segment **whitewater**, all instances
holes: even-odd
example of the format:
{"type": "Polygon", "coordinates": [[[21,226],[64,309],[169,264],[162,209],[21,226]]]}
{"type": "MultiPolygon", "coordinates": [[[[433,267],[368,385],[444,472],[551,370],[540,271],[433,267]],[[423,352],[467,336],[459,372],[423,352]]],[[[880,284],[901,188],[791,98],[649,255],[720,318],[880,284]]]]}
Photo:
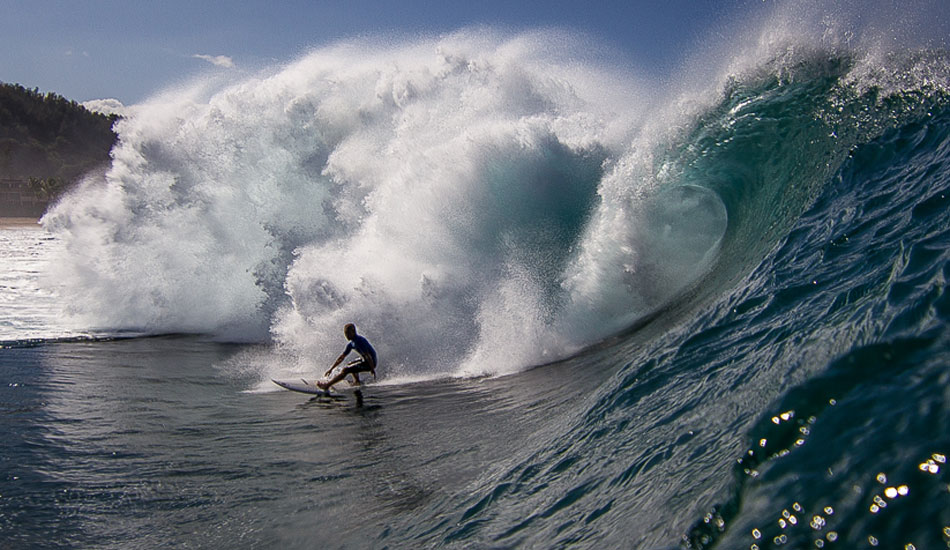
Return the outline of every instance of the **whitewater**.
{"type": "Polygon", "coordinates": [[[205,83],[167,94],[141,107],[116,126],[120,139],[110,168],[47,216],[44,223],[66,239],[68,251],[55,278],[64,281],[86,328],[212,333],[229,340],[272,340],[295,356],[327,358],[325,346],[351,318],[376,337],[393,374],[463,375],[501,374],[562,357],[622,329],[665,302],[706,270],[726,229],[726,209],[717,196],[702,185],[676,185],[674,175],[659,175],[649,168],[654,142],[634,135],[646,105],[628,80],[567,56],[581,46],[566,35],[503,38],[469,31],[440,40],[398,45],[347,44],[314,53],[274,73],[217,88],[205,83]],[[649,199],[668,186],[669,199],[649,199]],[[543,46],[551,40],[562,45],[559,52],[543,46]]]}
{"type": "Polygon", "coordinates": [[[658,83],[618,64],[583,36],[553,30],[514,34],[484,28],[400,41],[354,40],[323,48],[261,73],[201,78],[135,105],[119,123],[111,162],[48,212],[39,227],[1,228],[5,312],[0,315],[0,436],[10,443],[0,455],[0,533],[15,547],[314,547],[935,548],[950,545],[948,299],[944,290],[950,267],[950,55],[936,44],[914,45],[907,34],[857,27],[850,18],[779,13],[704,56],[683,79],[658,83]],[[315,399],[280,391],[269,379],[320,375],[343,349],[346,322],[354,322],[380,353],[380,377],[359,394],[315,399]]]}

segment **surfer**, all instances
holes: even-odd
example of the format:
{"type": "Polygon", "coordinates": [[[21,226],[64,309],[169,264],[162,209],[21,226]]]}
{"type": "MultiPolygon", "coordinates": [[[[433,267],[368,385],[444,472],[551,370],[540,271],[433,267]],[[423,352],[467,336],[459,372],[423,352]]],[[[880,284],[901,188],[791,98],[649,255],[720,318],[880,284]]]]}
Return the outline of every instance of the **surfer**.
{"type": "Polygon", "coordinates": [[[375,350],[366,338],[358,334],[354,324],[349,323],[344,326],[344,334],[348,341],[345,350],[325,373],[325,377],[329,376],[334,369],[343,361],[350,351],[354,350],[360,355],[360,359],[353,361],[341,370],[339,374],[329,381],[321,381],[316,384],[321,390],[326,390],[342,380],[348,375],[352,375],[353,380],[352,385],[360,385],[359,372],[371,372],[376,379],[377,354],[375,350]]]}

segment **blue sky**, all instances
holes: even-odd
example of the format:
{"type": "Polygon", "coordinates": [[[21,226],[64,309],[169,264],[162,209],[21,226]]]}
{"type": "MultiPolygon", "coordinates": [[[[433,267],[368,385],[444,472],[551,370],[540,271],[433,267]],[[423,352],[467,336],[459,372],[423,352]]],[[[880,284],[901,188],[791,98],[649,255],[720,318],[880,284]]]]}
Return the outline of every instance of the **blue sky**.
{"type": "Polygon", "coordinates": [[[653,74],[674,70],[687,54],[712,33],[720,33],[727,23],[767,9],[764,0],[733,0],[715,3],[686,0],[627,1],[555,0],[429,0],[269,1],[247,0],[235,2],[192,0],[125,1],[111,0],[0,0],[0,33],[4,44],[0,59],[0,80],[56,93],[78,101],[113,97],[129,105],[202,71],[249,70],[291,60],[310,49],[356,36],[438,34],[473,25],[490,25],[513,31],[553,26],[573,29],[590,35],[635,69],[653,74]]]}
{"type": "Polygon", "coordinates": [[[945,0],[546,0],[287,0],[242,0],[231,2],[216,0],[0,0],[0,80],[56,93],[78,101],[113,98],[130,105],[204,71],[251,71],[292,60],[311,49],[352,37],[437,35],[476,25],[487,25],[511,31],[556,27],[575,30],[590,36],[632,71],[658,78],[680,69],[683,62],[712,43],[721,43],[752,25],[757,18],[775,9],[830,11],[856,21],[875,19],[874,24],[902,25],[901,40],[918,38],[923,27],[943,43],[950,32],[950,11],[945,0]]]}

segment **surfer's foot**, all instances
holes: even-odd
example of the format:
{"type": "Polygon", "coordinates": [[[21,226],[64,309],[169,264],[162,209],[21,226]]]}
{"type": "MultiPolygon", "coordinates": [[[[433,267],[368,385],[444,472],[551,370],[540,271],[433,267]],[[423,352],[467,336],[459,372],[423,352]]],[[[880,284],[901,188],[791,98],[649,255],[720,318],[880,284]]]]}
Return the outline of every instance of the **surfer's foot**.
{"type": "Polygon", "coordinates": [[[319,389],[326,391],[328,389],[329,385],[328,383],[323,381],[320,381],[316,384],[319,389]]]}

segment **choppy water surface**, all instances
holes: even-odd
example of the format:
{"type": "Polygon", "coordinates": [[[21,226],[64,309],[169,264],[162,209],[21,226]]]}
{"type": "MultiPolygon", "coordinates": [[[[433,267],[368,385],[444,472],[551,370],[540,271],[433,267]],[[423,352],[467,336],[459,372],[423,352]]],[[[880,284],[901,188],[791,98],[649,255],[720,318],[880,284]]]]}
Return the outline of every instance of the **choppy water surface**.
{"type": "Polygon", "coordinates": [[[57,248],[62,244],[35,222],[18,220],[0,221],[0,308],[0,341],[12,341],[29,339],[56,338],[71,332],[58,321],[63,303],[59,296],[41,281],[43,274],[48,272],[49,263],[57,248]]]}

